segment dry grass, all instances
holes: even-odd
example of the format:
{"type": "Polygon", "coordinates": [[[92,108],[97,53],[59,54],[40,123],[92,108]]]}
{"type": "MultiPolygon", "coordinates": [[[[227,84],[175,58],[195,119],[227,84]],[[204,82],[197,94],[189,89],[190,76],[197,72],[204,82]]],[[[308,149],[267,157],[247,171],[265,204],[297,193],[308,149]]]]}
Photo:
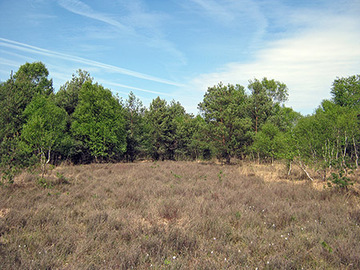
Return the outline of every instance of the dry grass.
{"type": "Polygon", "coordinates": [[[26,173],[16,180],[14,185],[0,187],[0,260],[4,269],[199,269],[340,269],[360,269],[360,216],[359,197],[330,190],[317,190],[307,181],[278,180],[284,172],[278,167],[263,167],[253,164],[226,166],[188,162],[146,162],[133,164],[99,164],[56,167],[45,182],[38,183],[36,175],[26,173]]]}

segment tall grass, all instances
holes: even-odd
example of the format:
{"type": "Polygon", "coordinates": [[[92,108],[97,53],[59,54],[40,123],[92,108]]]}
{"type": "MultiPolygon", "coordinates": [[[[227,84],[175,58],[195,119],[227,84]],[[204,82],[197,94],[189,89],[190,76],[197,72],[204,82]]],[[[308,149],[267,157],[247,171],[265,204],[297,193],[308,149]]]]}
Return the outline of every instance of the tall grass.
{"type": "Polygon", "coordinates": [[[22,175],[13,185],[0,187],[0,255],[1,267],[5,269],[203,269],[344,269],[360,269],[360,210],[359,197],[326,189],[322,190],[316,189],[307,181],[265,181],[257,175],[257,169],[234,166],[226,166],[188,162],[146,162],[133,164],[99,164],[57,167],[47,179],[47,185],[40,185],[33,174],[22,175]]]}

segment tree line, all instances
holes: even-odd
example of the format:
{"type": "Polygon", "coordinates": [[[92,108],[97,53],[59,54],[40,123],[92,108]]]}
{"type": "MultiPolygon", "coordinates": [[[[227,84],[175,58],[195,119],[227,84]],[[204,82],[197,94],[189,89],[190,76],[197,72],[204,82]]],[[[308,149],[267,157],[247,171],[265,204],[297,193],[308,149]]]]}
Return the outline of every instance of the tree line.
{"type": "Polygon", "coordinates": [[[3,177],[11,179],[18,169],[39,164],[45,169],[47,163],[57,164],[63,161],[69,161],[75,164],[95,162],[113,162],[124,161],[131,162],[142,159],[165,160],[189,160],[217,158],[227,163],[231,163],[231,158],[247,159],[270,163],[276,160],[283,160],[287,163],[290,175],[292,164],[297,164],[306,172],[309,165],[326,177],[332,168],[340,168],[344,170],[352,166],[358,168],[360,133],[359,127],[360,103],[360,75],[335,79],[330,90],[332,98],[322,102],[312,115],[305,116],[284,105],[288,97],[288,88],[284,83],[268,78],[250,80],[247,89],[242,85],[220,84],[208,88],[198,107],[200,114],[195,116],[186,112],[182,105],[174,100],[169,103],[157,96],[147,109],[131,91],[126,101],[114,96],[110,90],[95,82],[88,72],[79,69],[56,93],[46,67],[41,61],[22,65],[7,81],[0,84],[0,163],[3,177]]]}

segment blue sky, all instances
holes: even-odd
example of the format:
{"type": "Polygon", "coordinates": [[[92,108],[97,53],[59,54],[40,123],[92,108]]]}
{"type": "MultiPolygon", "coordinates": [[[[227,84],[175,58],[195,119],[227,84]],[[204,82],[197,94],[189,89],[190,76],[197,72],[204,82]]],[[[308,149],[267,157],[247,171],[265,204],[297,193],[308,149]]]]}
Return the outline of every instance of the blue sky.
{"type": "Polygon", "coordinates": [[[215,85],[220,82],[247,85],[250,79],[267,77],[286,83],[289,89],[289,101],[285,104],[304,114],[312,113],[322,100],[329,97],[332,82],[337,77],[344,77],[360,73],[360,1],[356,0],[189,0],[81,0],[0,0],[0,80],[4,81],[9,78],[10,72],[26,62],[41,61],[48,67],[56,92],[79,69],[87,70],[95,80],[125,99],[131,90],[147,107],[157,95],[169,101],[173,99],[180,102],[188,112],[198,114],[197,106],[202,100],[207,87],[215,85]]]}

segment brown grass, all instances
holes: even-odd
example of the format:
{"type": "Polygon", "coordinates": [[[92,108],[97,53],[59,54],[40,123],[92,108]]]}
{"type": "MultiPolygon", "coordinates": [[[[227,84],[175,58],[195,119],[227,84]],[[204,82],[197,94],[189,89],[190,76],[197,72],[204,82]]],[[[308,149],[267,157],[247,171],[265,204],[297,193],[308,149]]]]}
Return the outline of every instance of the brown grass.
{"type": "Polygon", "coordinates": [[[359,197],[327,189],[317,190],[306,180],[296,181],[280,180],[281,174],[286,175],[280,167],[267,167],[251,164],[227,166],[189,162],[146,162],[131,164],[96,164],[76,166],[62,166],[54,169],[44,182],[38,183],[37,175],[26,173],[16,180],[14,185],[0,187],[0,262],[3,269],[195,269],[347,269],[360,269],[360,210],[359,197]]]}

